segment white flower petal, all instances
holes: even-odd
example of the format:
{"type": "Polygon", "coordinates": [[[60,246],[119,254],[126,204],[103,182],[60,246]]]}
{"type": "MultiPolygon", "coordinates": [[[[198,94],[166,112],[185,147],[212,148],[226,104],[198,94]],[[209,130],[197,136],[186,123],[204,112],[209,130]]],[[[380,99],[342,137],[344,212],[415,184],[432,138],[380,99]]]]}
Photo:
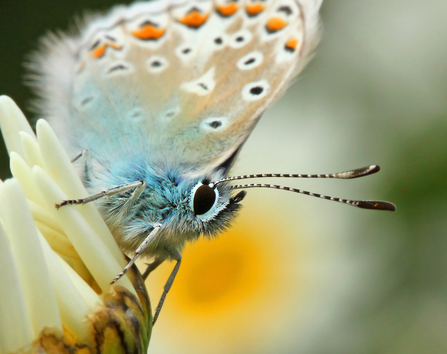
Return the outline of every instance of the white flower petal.
{"type": "MultiPolygon", "coordinates": [[[[28,199],[28,205],[35,221],[44,225],[49,228],[50,228],[56,232],[63,234],[63,229],[54,217],[52,213],[42,206],[43,204],[38,204],[28,199]]],[[[64,235],[61,236],[65,239],[68,238],[64,235]]]]}
{"type": "Polygon", "coordinates": [[[30,135],[35,137],[34,133],[28,122],[22,112],[11,98],[4,96],[0,96],[0,125],[2,129],[2,133],[8,150],[9,152],[13,151],[17,152],[20,156],[25,157],[24,151],[22,147],[20,139],[17,138],[20,131],[24,131],[30,135]]]}
{"type": "Polygon", "coordinates": [[[5,285],[0,292],[0,353],[5,353],[14,352],[27,345],[34,339],[33,332],[25,298],[16,265],[5,233],[0,222],[0,283],[5,285]]]}
{"type": "Polygon", "coordinates": [[[32,175],[31,169],[27,163],[20,155],[15,152],[10,152],[10,167],[12,175],[15,177],[20,184],[24,193],[25,193],[26,198],[40,205],[44,205],[45,201],[43,197],[41,192],[33,180],[32,175]]]}
{"type": "MultiPolygon", "coordinates": [[[[100,237],[83,217],[79,211],[86,206],[72,207],[68,206],[57,210],[54,208],[53,216],[58,220],[64,231],[103,292],[110,292],[110,283],[123,268],[112,255],[100,237]],[[99,252],[103,257],[96,256],[99,252]]],[[[45,197],[48,207],[53,206],[67,197],[47,174],[44,170],[37,166],[33,167],[33,175],[36,182],[40,187],[45,197]]],[[[127,276],[123,276],[117,283],[133,291],[133,288],[127,276]]],[[[120,258],[124,260],[121,254],[120,258]]]]}
{"type": "MultiPolygon", "coordinates": [[[[39,145],[44,162],[46,171],[66,195],[66,199],[76,199],[85,197],[89,195],[82,184],[71,162],[67,157],[63,148],[52,130],[46,121],[40,119],[37,124],[37,133],[39,145]]],[[[122,269],[127,263],[123,258],[122,253],[101,216],[96,208],[93,204],[87,204],[77,208],[79,212],[90,225],[93,230],[97,233],[118,262],[122,269]]],[[[59,204],[63,199],[59,199],[54,202],[59,204]]]]}
{"type": "Polygon", "coordinates": [[[11,249],[21,281],[34,333],[36,336],[45,328],[55,328],[62,331],[62,324],[52,284],[49,277],[49,273],[40,244],[38,237],[38,232],[31,214],[27,206],[27,201],[18,181],[11,179],[5,182],[1,190],[0,199],[0,213],[3,222],[8,232],[14,235],[9,241],[11,249]]]}
{"type": "Polygon", "coordinates": [[[59,259],[52,250],[41,234],[39,238],[48,267],[50,271],[50,275],[61,317],[65,327],[77,338],[81,340],[87,338],[88,334],[88,330],[84,323],[87,315],[94,311],[96,304],[100,303],[99,298],[87,284],[80,285],[83,281],[68,265],[64,265],[65,262],[59,259]],[[77,279],[73,281],[75,277],[72,273],[76,274],[77,279]]]}
{"type": "Polygon", "coordinates": [[[108,344],[121,340],[117,332],[109,337],[108,327],[115,324],[115,315],[124,320],[123,328],[130,337],[126,339],[126,343],[147,346],[150,334],[149,300],[141,288],[141,281],[134,269],[116,283],[122,287],[108,285],[126,264],[126,260],[94,205],[70,206],[57,210],[54,205],[67,198],[66,193],[74,197],[83,197],[87,194],[63,149],[49,126],[44,121],[39,124],[39,143],[18,107],[7,97],[0,97],[0,121],[11,159],[10,164],[14,178],[3,183],[0,179],[0,285],[0,354],[30,350],[44,352],[53,347],[53,340],[72,350],[78,348],[73,339],[91,349],[98,345],[92,336],[97,335],[108,344]],[[115,301],[124,305],[116,307],[115,301]]]}
{"type": "Polygon", "coordinates": [[[19,134],[21,141],[25,156],[29,166],[33,167],[36,165],[43,167],[44,166],[43,161],[37,141],[34,135],[32,136],[22,130],[19,134]]]}

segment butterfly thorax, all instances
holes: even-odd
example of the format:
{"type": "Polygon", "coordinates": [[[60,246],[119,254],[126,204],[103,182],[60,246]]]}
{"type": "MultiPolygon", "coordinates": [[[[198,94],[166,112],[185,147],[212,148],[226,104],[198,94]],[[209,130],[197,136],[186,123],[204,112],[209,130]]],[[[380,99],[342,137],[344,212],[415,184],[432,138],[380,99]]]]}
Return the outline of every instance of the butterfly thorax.
{"type": "Polygon", "coordinates": [[[119,244],[127,252],[133,252],[157,225],[162,225],[161,229],[153,243],[146,248],[144,255],[151,256],[159,254],[167,248],[181,250],[186,242],[195,240],[202,235],[210,237],[216,235],[228,227],[240,206],[230,195],[230,188],[228,184],[223,183],[216,186],[217,194],[215,202],[208,212],[198,215],[194,208],[193,202],[195,188],[201,184],[208,184],[223,177],[223,170],[214,171],[204,175],[192,174],[193,167],[180,166],[166,166],[166,163],[149,163],[137,158],[133,161],[117,161],[107,166],[103,166],[93,163],[88,175],[84,174],[84,182],[89,190],[106,189],[142,180],[143,185],[139,190],[133,189],[101,199],[96,202],[105,220],[119,244]]]}

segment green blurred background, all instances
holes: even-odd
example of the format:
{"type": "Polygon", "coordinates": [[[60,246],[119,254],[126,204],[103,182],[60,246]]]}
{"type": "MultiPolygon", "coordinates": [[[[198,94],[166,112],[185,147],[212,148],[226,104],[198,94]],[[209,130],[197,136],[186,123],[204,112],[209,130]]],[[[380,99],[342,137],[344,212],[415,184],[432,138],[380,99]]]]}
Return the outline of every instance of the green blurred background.
{"type": "MultiPolygon", "coordinates": [[[[447,0],[369,0],[326,0],[322,9],[324,29],[323,38],[314,59],[301,75],[298,81],[275,106],[266,113],[241,154],[234,173],[284,172],[297,173],[331,173],[377,163],[383,168],[378,175],[354,181],[286,181],[294,186],[340,197],[391,200],[399,207],[396,213],[366,211],[282,192],[248,191],[252,200],[245,205],[255,219],[258,211],[271,216],[257,221],[272,232],[271,242],[282,243],[281,233],[293,234],[298,227],[305,227],[307,236],[299,236],[301,244],[309,246],[305,264],[300,263],[310,280],[304,283],[314,290],[296,300],[301,310],[282,323],[280,316],[274,323],[267,314],[256,314],[269,330],[258,341],[230,344],[227,337],[224,352],[335,353],[447,353],[447,36],[447,0]]],[[[56,1],[44,0],[0,0],[0,93],[12,97],[29,118],[35,116],[28,110],[31,91],[23,85],[24,60],[29,52],[37,48],[38,39],[49,30],[67,29],[74,16],[89,10],[106,10],[117,1],[100,0],[56,1]]],[[[221,352],[216,346],[200,350],[201,332],[190,338],[181,337],[162,313],[159,336],[155,330],[150,353],[189,353],[187,339],[197,346],[195,352],[221,352]]],[[[10,176],[6,154],[1,151],[1,178],[10,176]]],[[[278,302],[282,301],[282,290],[278,288],[278,302]]],[[[218,327],[209,329],[210,333],[220,331],[218,327]]],[[[286,276],[286,283],[294,280],[286,276]]]]}

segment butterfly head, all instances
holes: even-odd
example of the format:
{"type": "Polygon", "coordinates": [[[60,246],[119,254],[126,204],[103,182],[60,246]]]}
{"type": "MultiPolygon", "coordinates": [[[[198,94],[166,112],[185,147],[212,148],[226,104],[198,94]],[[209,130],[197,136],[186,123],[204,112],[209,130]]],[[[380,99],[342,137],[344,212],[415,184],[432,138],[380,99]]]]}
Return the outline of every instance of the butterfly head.
{"type": "Polygon", "coordinates": [[[226,229],[230,224],[237,212],[241,207],[240,203],[246,195],[246,191],[241,191],[235,195],[231,190],[231,186],[227,183],[214,184],[221,176],[219,172],[215,172],[207,175],[194,178],[189,178],[179,183],[177,192],[181,195],[177,204],[173,204],[169,217],[165,219],[165,228],[171,228],[176,232],[180,231],[188,233],[202,234],[206,236],[213,236],[226,229]]]}
{"type": "MultiPolygon", "coordinates": [[[[120,177],[119,182],[141,180],[144,184],[140,191],[133,189],[121,194],[113,195],[99,204],[102,213],[116,238],[124,249],[131,250],[145,237],[156,224],[161,225],[159,237],[163,247],[167,244],[183,244],[184,241],[197,239],[200,235],[209,236],[214,236],[228,228],[241,206],[241,202],[246,195],[245,191],[234,192],[228,182],[214,183],[224,177],[224,170],[218,169],[201,175],[182,173],[177,169],[172,169],[165,167],[158,169],[151,168],[147,170],[140,166],[129,169],[121,169],[113,174],[120,177]]],[[[150,246],[149,251],[153,251],[150,246]]]]}

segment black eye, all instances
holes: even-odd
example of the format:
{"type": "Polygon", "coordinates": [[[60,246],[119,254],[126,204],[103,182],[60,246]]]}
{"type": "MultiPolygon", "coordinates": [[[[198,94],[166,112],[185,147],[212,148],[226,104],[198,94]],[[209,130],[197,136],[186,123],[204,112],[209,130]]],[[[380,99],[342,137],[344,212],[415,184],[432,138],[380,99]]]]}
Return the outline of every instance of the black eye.
{"type": "Polygon", "coordinates": [[[193,210],[196,215],[202,215],[209,211],[215,203],[216,199],[216,194],[214,189],[205,184],[204,184],[197,188],[194,194],[193,205],[193,210]]]}

